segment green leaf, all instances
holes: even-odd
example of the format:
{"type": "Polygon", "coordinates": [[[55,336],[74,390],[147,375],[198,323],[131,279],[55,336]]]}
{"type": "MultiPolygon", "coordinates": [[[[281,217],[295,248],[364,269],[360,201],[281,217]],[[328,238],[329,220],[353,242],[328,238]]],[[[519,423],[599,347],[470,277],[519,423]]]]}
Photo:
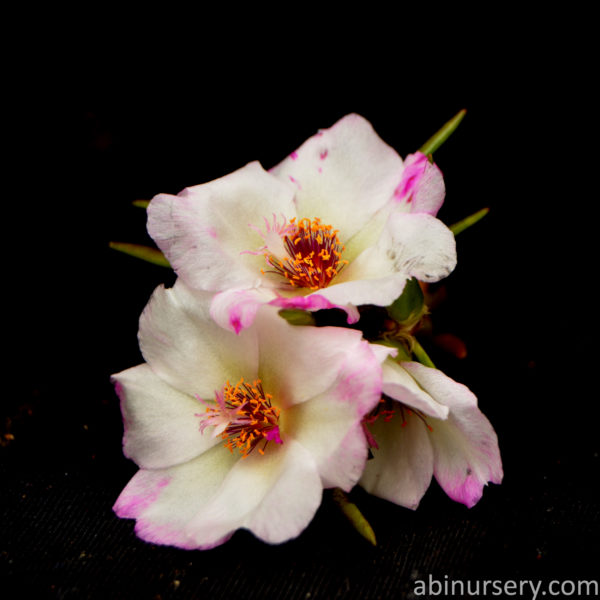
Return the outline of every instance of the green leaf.
{"type": "Polygon", "coordinates": [[[371,526],[354,503],[350,502],[344,491],[339,488],[333,488],[333,499],[344,515],[359,533],[374,546],[376,546],[376,539],[375,534],[371,526]]]}
{"type": "Polygon", "coordinates": [[[401,296],[394,301],[387,309],[388,313],[392,319],[399,323],[401,323],[421,318],[424,305],[424,295],[417,279],[413,278],[407,281],[401,296]]]}
{"type": "Polygon", "coordinates": [[[282,309],[277,313],[292,325],[298,326],[302,326],[315,325],[315,320],[312,313],[298,309],[282,309]]]}
{"type": "Polygon", "coordinates": [[[467,229],[476,223],[488,214],[490,209],[486,207],[459,221],[448,227],[453,232],[455,236],[467,229]]]}
{"type": "Polygon", "coordinates": [[[136,200],[132,202],[132,205],[138,207],[146,209],[148,206],[150,202],[151,201],[145,200],[136,200]]]}
{"type": "Polygon", "coordinates": [[[438,131],[423,144],[419,150],[424,154],[429,155],[437,151],[456,129],[466,114],[466,109],[463,109],[453,117],[453,118],[443,125],[441,129],[438,131]]]}
{"type": "Polygon", "coordinates": [[[118,251],[162,267],[170,267],[169,263],[162,253],[157,249],[137,244],[116,242],[110,242],[109,247],[118,251]]]}

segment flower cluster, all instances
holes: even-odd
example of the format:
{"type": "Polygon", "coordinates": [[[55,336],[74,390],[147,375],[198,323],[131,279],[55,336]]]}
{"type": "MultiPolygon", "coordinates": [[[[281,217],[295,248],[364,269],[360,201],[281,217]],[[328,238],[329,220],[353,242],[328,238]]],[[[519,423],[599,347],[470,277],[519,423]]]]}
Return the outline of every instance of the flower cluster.
{"type": "Polygon", "coordinates": [[[322,130],[268,172],[257,161],[215,181],[185,189],[177,195],[158,194],[148,205],[148,231],[178,276],[173,288],[158,287],[141,316],[138,339],[145,362],[113,376],[124,416],[124,453],[140,467],[114,504],[117,516],[136,519],[136,533],[147,541],[187,548],[210,548],[224,542],[241,527],[268,543],[281,543],[298,535],[313,518],[326,487],[349,491],[357,484],[373,494],[414,510],[434,477],[451,498],[472,507],[480,498],[485,484],[503,479],[495,430],[478,408],[475,396],[464,386],[411,357],[411,333],[419,318],[397,323],[386,309],[408,295],[417,283],[437,282],[456,267],[455,234],[435,217],[446,195],[441,171],[420,151],[402,160],[360,115],[347,115],[328,130],[322,130]],[[380,307],[402,334],[372,339],[360,330],[360,316],[365,307],[380,307]],[[341,312],[349,326],[318,324],[312,316],[341,312]],[[299,325],[289,315],[302,317],[299,325]]]}

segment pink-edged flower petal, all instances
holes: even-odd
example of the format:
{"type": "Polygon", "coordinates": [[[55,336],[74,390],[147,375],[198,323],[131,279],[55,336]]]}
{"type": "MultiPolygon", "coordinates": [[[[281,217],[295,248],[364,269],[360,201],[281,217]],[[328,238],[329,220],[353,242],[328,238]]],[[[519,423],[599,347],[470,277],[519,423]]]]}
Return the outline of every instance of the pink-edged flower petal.
{"type": "Polygon", "coordinates": [[[238,336],[226,334],[221,327],[210,318],[209,310],[212,297],[210,293],[190,290],[179,278],[173,288],[167,289],[161,286],[154,293],[141,317],[138,337],[142,354],[154,372],[169,385],[193,397],[214,398],[215,391],[221,389],[225,381],[232,376],[252,376],[258,369],[258,352],[256,336],[238,336]]]}
{"type": "MultiPolygon", "coordinates": [[[[324,487],[339,487],[348,491],[356,484],[362,472],[367,456],[367,446],[361,424],[363,417],[377,405],[381,396],[380,362],[386,358],[384,353],[375,353],[367,342],[358,342],[348,336],[346,356],[336,379],[328,390],[320,395],[290,408],[286,414],[286,423],[290,424],[291,435],[311,452],[317,463],[324,487]]],[[[337,328],[322,328],[333,337],[338,335],[337,328]]]]}
{"type": "Polygon", "coordinates": [[[402,178],[394,193],[395,202],[405,210],[409,212],[422,213],[427,213],[435,216],[441,207],[445,197],[445,187],[442,174],[438,167],[434,164],[429,162],[427,156],[420,152],[406,156],[402,178]]]}
{"type": "Polygon", "coordinates": [[[467,387],[454,381],[439,371],[416,363],[403,363],[404,367],[415,379],[421,387],[439,402],[447,406],[450,410],[448,420],[432,422],[433,430],[431,438],[435,457],[435,477],[441,486],[451,498],[470,507],[476,504],[482,496],[483,488],[488,482],[501,483],[503,475],[502,466],[496,433],[488,420],[479,410],[476,397],[467,387]]]}
{"type": "Polygon", "coordinates": [[[207,549],[218,545],[229,539],[236,529],[247,528],[267,543],[280,543],[297,536],[308,524],[318,508],[322,493],[322,486],[312,457],[302,446],[290,439],[286,448],[275,446],[263,456],[254,453],[245,460],[237,459],[222,447],[216,447],[190,462],[163,470],[140,470],[125,488],[115,505],[115,511],[120,517],[137,519],[136,532],[142,539],[153,543],[173,545],[189,549],[207,549]]]}
{"type": "Polygon", "coordinates": [[[387,422],[380,418],[367,426],[377,442],[379,448],[371,448],[374,458],[368,460],[359,484],[369,493],[408,508],[416,509],[420,501],[430,484],[433,472],[434,456],[428,432],[419,418],[413,414],[407,416],[405,421],[397,415],[387,422]]]}
{"type": "Polygon", "coordinates": [[[196,399],[182,393],[163,382],[150,368],[146,363],[124,371],[113,376],[121,404],[124,426],[123,450],[125,455],[135,461],[140,467],[152,469],[164,468],[185,462],[203,453],[219,441],[209,435],[200,435],[198,414],[204,412],[205,408],[196,399]]]}
{"type": "Polygon", "coordinates": [[[259,284],[266,285],[259,271],[264,265],[264,258],[261,253],[255,254],[266,242],[259,232],[264,225],[264,220],[282,215],[289,219],[296,216],[296,210],[293,200],[293,188],[264,171],[258,162],[253,162],[238,170],[217,180],[183,190],[178,196],[160,194],[152,199],[148,208],[148,231],[179,276],[192,287],[205,290],[218,291],[233,288],[253,287],[259,284]]]}
{"type": "Polygon", "coordinates": [[[371,124],[359,115],[351,114],[341,119],[330,128],[322,130],[308,140],[297,150],[270,171],[282,181],[291,182],[296,188],[295,196],[299,215],[310,218],[317,216],[340,231],[340,239],[346,240],[363,228],[365,223],[392,197],[402,171],[402,158],[375,133],[371,124]]]}
{"type": "Polygon", "coordinates": [[[195,459],[166,469],[140,469],[130,481],[121,493],[114,506],[115,513],[122,518],[133,518],[137,520],[135,529],[138,536],[146,541],[158,544],[174,545],[185,549],[208,548],[224,543],[234,532],[229,529],[217,537],[212,537],[200,541],[194,538],[193,533],[189,529],[189,524],[204,507],[208,505],[215,496],[238,459],[221,446],[215,446],[195,459]]]}

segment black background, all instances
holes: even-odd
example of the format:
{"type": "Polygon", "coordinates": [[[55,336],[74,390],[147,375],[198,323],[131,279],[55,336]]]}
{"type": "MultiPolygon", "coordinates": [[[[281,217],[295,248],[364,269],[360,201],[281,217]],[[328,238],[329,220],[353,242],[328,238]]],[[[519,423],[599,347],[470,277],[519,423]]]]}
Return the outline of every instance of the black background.
{"type": "Polygon", "coordinates": [[[419,45],[402,39],[402,26],[383,44],[352,33],[334,42],[318,28],[268,41],[249,32],[241,41],[230,32],[207,44],[205,21],[180,54],[166,54],[182,41],[147,30],[130,52],[107,54],[114,42],[110,28],[89,39],[82,23],[77,41],[49,58],[41,45],[33,62],[17,69],[6,126],[11,135],[9,173],[17,182],[14,191],[5,186],[5,280],[10,309],[5,312],[8,353],[2,402],[0,573],[3,597],[15,598],[32,589],[39,598],[126,598],[283,597],[293,599],[407,597],[428,574],[443,579],[597,579],[598,505],[598,436],[594,412],[598,401],[593,347],[596,303],[593,288],[594,155],[585,144],[595,132],[585,49],[551,33],[533,38],[512,23],[490,41],[486,31],[465,40],[458,32],[432,50],[426,35],[419,45]],[[108,376],[141,361],[136,340],[138,316],[156,285],[174,281],[170,272],[108,249],[110,240],[147,243],[144,212],[130,202],[214,179],[257,159],[269,169],[319,129],[354,111],[362,114],[403,157],[417,148],[462,107],[469,111],[460,128],[435,156],[446,180],[447,196],[439,217],[449,224],[487,205],[491,212],[480,224],[457,237],[459,265],[446,282],[447,301],[434,312],[435,331],[457,333],[467,344],[468,356],[462,361],[431,348],[437,366],[472,389],[498,432],[505,473],[503,485],[487,487],[479,504],[470,510],[449,500],[434,482],[416,513],[356,491],[353,496],[378,535],[378,547],[371,547],[344,522],[327,495],[315,519],[299,538],[273,548],[240,531],[224,546],[202,553],[146,544],[134,537],[132,521],[118,520],[110,508],[137,467],[121,455],[122,418],[108,376]]]}

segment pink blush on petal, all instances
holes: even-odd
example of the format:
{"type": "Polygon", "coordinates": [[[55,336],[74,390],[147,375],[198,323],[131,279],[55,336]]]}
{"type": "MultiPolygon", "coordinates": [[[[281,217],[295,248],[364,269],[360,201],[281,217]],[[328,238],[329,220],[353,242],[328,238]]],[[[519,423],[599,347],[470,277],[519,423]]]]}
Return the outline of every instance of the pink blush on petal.
{"type": "Polygon", "coordinates": [[[243,329],[251,325],[258,309],[261,303],[261,299],[255,295],[253,290],[235,290],[230,292],[225,292],[215,295],[211,303],[210,313],[212,318],[221,326],[237,334],[243,329]]]}
{"type": "Polygon", "coordinates": [[[467,472],[465,479],[461,481],[457,480],[453,485],[445,485],[444,489],[450,498],[465,505],[469,508],[472,508],[481,498],[483,494],[483,485],[471,472],[467,472]]]}
{"type": "Polygon", "coordinates": [[[136,535],[142,539],[151,543],[163,545],[172,545],[187,550],[208,550],[223,544],[229,540],[232,536],[233,532],[229,533],[223,537],[207,544],[200,544],[196,542],[191,534],[169,526],[149,522],[142,518],[137,521],[135,527],[136,535]]]}
{"type": "Polygon", "coordinates": [[[154,484],[154,488],[150,491],[141,489],[126,493],[130,484],[134,489],[141,486],[132,480],[125,489],[117,500],[113,508],[117,515],[122,518],[137,518],[151,505],[157,500],[161,490],[168,485],[170,478],[166,477],[154,484]]]}
{"type": "Polygon", "coordinates": [[[242,328],[242,321],[241,314],[235,309],[230,314],[229,321],[232,328],[235,333],[239,334],[242,328]]]}
{"type": "Polygon", "coordinates": [[[412,200],[412,194],[415,190],[424,174],[426,165],[428,158],[423,154],[418,154],[414,160],[410,160],[411,157],[407,158],[407,164],[401,180],[394,192],[394,197],[399,201],[404,200],[409,204],[412,200]]]}

